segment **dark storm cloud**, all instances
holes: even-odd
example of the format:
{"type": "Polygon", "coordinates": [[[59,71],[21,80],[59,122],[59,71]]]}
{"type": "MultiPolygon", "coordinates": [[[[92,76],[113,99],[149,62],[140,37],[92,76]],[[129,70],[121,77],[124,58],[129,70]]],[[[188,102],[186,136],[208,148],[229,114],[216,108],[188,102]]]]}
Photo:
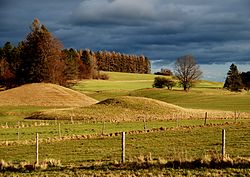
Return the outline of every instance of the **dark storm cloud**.
{"type": "Polygon", "coordinates": [[[51,0],[45,0],[41,1],[35,0],[25,0],[21,1],[15,0],[0,0],[0,44],[3,45],[6,41],[10,41],[16,43],[24,39],[29,31],[29,27],[34,19],[35,18],[39,18],[41,22],[47,26],[49,30],[53,32],[65,26],[64,21],[69,17],[72,12],[72,9],[76,8],[81,1],[81,0],[77,1],[77,0],[73,1],[73,3],[66,0],[55,1],[51,0]]]}
{"type": "Polygon", "coordinates": [[[114,50],[119,52],[128,53],[143,54],[151,58],[156,68],[171,63],[178,57],[187,54],[193,54],[200,64],[212,63],[221,63],[232,62],[245,63],[250,61],[250,0],[228,0],[224,1],[212,0],[207,1],[199,0],[76,0],[72,1],[66,0],[45,0],[41,1],[33,0],[0,0],[0,44],[3,45],[7,40],[16,43],[25,37],[29,31],[29,26],[35,17],[38,17],[42,23],[46,25],[51,32],[62,41],[65,47],[82,48],[89,48],[93,50],[114,50]]]}
{"type": "Polygon", "coordinates": [[[205,2],[201,1],[177,0],[173,1],[167,0],[132,0],[124,1],[120,0],[108,1],[88,0],[90,1],[83,1],[71,16],[73,25],[92,27],[98,34],[108,35],[110,42],[114,49],[119,49],[123,51],[135,51],[145,53],[155,57],[154,59],[174,59],[186,52],[195,55],[199,61],[204,63],[209,62],[225,62],[230,58],[236,60],[248,61],[250,36],[250,15],[249,10],[250,6],[248,1],[241,0],[239,1],[234,0],[222,1],[209,1],[205,2]],[[111,32],[106,34],[107,29],[111,32]]]}

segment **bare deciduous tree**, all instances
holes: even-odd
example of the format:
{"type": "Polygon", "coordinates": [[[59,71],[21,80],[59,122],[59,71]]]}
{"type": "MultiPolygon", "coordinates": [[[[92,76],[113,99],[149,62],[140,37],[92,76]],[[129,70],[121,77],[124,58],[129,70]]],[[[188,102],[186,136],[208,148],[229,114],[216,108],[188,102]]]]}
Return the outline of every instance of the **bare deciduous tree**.
{"type": "Polygon", "coordinates": [[[175,65],[175,76],[179,79],[180,83],[183,87],[186,92],[190,87],[191,87],[193,82],[196,80],[200,79],[202,75],[202,71],[200,70],[199,66],[192,55],[186,55],[177,59],[175,65]]]}

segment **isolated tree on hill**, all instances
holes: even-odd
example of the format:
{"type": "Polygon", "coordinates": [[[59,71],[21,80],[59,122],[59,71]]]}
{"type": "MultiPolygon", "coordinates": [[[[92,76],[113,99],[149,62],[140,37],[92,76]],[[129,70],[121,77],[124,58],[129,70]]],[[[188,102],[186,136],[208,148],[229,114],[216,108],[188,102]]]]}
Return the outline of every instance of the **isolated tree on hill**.
{"type": "Polygon", "coordinates": [[[183,56],[177,59],[175,63],[175,75],[178,79],[180,83],[183,87],[186,92],[192,85],[194,81],[200,79],[202,75],[202,71],[200,70],[199,66],[196,62],[193,56],[189,55],[185,55],[187,56],[183,56]]]}
{"type": "Polygon", "coordinates": [[[227,74],[227,78],[226,79],[223,87],[231,91],[238,91],[243,88],[243,86],[241,76],[236,65],[235,64],[231,64],[230,68],[227,74]]]}
{"type": "Polygon", "coordinates": [[[65,66],[64,62],[62,60],[62,46],[61,42],[57,39],[48,31],[44,25],[42,25],[38,19],[35,19],[31,26],[31,30],[23,44],[23,48],[21,56],[22,60],[20,71],[20,75],[22,82],[26,83],[37,82],[48,82],[61,84],[65,81],[63,73],[65,66]]]}

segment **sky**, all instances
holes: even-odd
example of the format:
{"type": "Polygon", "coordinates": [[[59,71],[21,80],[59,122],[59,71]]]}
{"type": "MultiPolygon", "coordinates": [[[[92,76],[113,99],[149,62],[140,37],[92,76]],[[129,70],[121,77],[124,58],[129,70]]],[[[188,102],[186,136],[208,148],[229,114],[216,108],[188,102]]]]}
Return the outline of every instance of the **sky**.
{"type": "Polygon", "coordinates": [[[5,42],[9,41],[15,45],[24,39],[30,31],[29,27],[35,18],[38,18],[47,28],[51,32],[63,43],[65,48],[83,49],[88,48],[94,51],[103,50],[114,51],[122,53],[131,54],[144,55],[149,58],[152,64],[152,72],[156,71],[163,67],[172,69],[175,61],[179,57],[189,54],[193,55],[203,72],[203,79],[218,81],[224,81],[227,72],[231,64],[235,63],[240,71],[250,71],[250,0],[211,0],[207,1],[201,0],[0,0],[0,46],[3,46],[5,42]]]}

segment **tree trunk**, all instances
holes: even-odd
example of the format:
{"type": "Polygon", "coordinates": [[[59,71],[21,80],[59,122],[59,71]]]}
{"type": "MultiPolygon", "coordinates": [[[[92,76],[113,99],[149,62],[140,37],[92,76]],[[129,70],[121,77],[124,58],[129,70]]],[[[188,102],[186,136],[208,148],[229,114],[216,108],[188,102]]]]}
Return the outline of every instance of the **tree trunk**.
{"type": "Polygon", "coordinates": [[[184,87],[184,91],[187,91],[187,85],[185,84],[182,86],[184,87]]]}

